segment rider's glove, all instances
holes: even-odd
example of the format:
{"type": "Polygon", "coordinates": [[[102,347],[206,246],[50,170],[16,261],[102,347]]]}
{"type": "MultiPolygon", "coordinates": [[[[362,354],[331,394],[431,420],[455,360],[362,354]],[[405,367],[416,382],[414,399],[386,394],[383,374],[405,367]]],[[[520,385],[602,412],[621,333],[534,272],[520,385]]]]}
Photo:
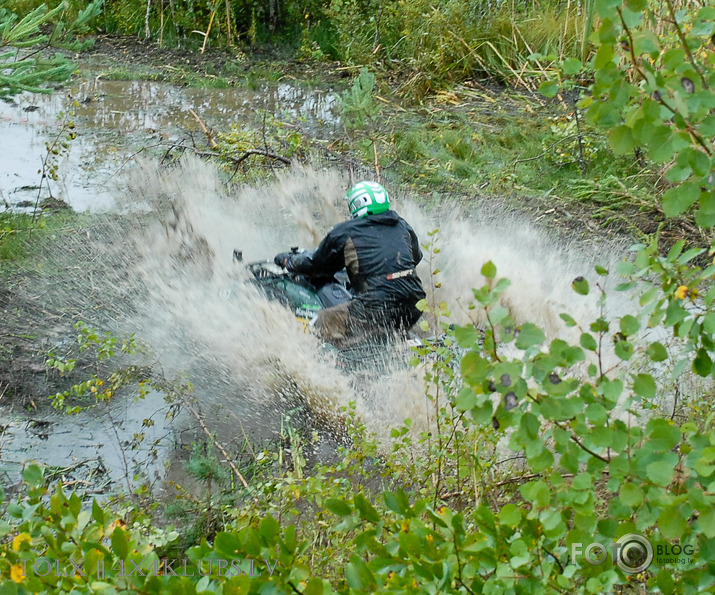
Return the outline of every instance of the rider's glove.
{"type": "Polygon", "coordinates": [[[277,254],[274,259],[274,263],[282,268],[285,268],[288,260],[292,254],[287,252],[277,254]]]}

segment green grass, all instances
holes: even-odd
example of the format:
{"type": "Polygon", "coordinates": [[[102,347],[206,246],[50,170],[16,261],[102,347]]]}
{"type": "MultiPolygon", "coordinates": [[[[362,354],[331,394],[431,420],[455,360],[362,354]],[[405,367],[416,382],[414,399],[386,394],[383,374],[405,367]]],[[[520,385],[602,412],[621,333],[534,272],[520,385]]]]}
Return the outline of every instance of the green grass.
{"type": "MultiPolygon", "coordinates": [[[[424,108],[386,118],[392,131],[390,138],[393,153],[381,155],[383,165],[393,163],[402,182],[424,192],[440,191],[458,195],[537,196],[554,195],[569,203],[591,211],[594,218],[607,222],[620,210],[631,208],[647,210],[655,207],[653,198],[636,189],[647,187],[631,156],[615,157],[602,136],[582,123],[582,141],[588,149],[584,174],[577,160],[580,155],[577,140],[561,106],[535,104],[527,97],[513,97],[501,92],[492,103],[465,101],[449,109],[424,108]]],[[[372,161],[371,145],[366,143],[359,151],[366,163],[372,161]]]]}
{"type": "Polygon", "coordinates": [[[0,216],[0,261],[6,261],[19,260],[25,255],[26,249],[26,236],[37,226],[32,221],[31,216],[22,214],[2,213],[0,216]]]}
{"type": "Polygon", "coordinates": [[[42,215],[33,222],[32,216],[27,214],[6,212],[0,214],[0,273],[10,265],[20,265],[37,254],[42,252],[43,246],[42,237],[51,239],[54,234],[82,216],[71,211],[67,210],[47,216],[42,215]]]}

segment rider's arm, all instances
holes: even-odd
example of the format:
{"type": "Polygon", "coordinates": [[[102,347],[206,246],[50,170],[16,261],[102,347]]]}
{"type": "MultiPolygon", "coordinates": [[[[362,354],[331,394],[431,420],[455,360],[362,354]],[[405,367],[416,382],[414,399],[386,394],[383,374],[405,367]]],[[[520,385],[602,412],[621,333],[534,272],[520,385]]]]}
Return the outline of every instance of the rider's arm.
{"type": "Polygon", "coordinates": [[[331,231],[323,240],[315,250],[292,255],[288,260],[286,266],[287,270],[291,272],[304,274],[308,276],[322,276],[331,275],[345,267],[343,248],[338,239],[331,231]]]}
{"type": "Polygon", "coordinates": [[[416,234],[409,224],[407,224],[407,228],[411,239],[412,253],[415,262],[415,266],[421,262],[423,255],[420,245],[419,241],[416,234]]]}

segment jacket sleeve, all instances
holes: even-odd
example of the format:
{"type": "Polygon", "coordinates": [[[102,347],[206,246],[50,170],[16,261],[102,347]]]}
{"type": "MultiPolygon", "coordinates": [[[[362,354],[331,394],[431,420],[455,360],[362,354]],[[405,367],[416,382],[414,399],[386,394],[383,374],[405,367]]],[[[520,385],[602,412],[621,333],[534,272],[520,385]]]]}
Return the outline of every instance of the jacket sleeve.
{"type": "Polygon", "coordinates": [[[327,235],[316,249],[293,255],[289,258],[286,267],[288,271],[315,277],[332,275],[345,267],[343,247],[337,236],[331,232],[327,235]]]}
{"type": "Polygon", "coordinates": [[[416,234],[409,224],[407,224],[407,228],[411,239],[412,253],[414,259],[415,265],[419,264],[423,258],[423,254],[420,245],[419,240],[416,234]]]}

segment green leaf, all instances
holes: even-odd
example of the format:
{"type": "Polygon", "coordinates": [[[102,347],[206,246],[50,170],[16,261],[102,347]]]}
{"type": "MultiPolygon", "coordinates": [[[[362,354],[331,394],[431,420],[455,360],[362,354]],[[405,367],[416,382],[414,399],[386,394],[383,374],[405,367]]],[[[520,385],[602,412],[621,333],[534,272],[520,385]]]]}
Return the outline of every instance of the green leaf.
{"type": "Polygon", "coordinates": [[[354,496],[353,501],[357,510],[358,510],[361,518],[375,524],[380,521],[380,516],[376,509],[372,505],[363,494],[358,493],[354,496]]]}
{"type": "Polygon", "coordinates": [[[595,351],[598,349],[598,345],[595,339],[591,334],[587,333],[582,333],[580,339],[580,344],[583,348],[591,351],[595,351]]]}
{"type": "Polygon", "coordinates": [[[383,497],[386,504],[393,512],[406,516],[411,516],[409,499],[406,494],[402,489],[399,488],[395,493],[387,491],[383,493],[383,497]]]}
{"type": "Polygon", "coordinates": [[[492,261],[488,261],[481,267],[481,273],[485,278],[490,279],[494,279],[496,275],[497,271],[496,267],[492,261]]]}
{"type": "Polygon", "coordinates": [[[504,506],[499,512],[498,517],[501,523],[510,527],[516,527],[521,520],[521,512],[519,508],[514,504],[509,503],[504,506]]]}
{"type": "Polygon", "coordinates": [[[241,543],[236,534],[229,532],[219,532],[214,539],[214,550],[224,556],[231,559],[235,558],[241,554],[241,543]]]}
{"type": "MultiPolygon", "coordinates": [[[[649,54],[656,57],[659,54],[661,46],[659,39],[654,33],[646,29],[642,29],[633,34],[634,52],[637,56],[643,54],[649,54]]],[[[642,15],[642,12],[635,12],[634,14],[642,15]]]]}
{"type": "MultiPolygon", "coordinates": [[[[318,578],[311,578],[308,582],[303,592],[306,595],[323,595],[324,591],[324,586],[322,580],[318,578]]],[[[223,593],[226,593],[225,589],[223,593]]]]}
{"type": "Polygon", "coordinates": [[[646,350],[646,353],[651,360],[655,362],[665,361],[668,357],[667,349],[659,342],[652,342],[646,350]]]}
{"type": "Polygon", "coordinates": [[[708,175],[711,169],[711,160],[705,153],[692,147],[688,147],[681,152],[678,157],[678,163],[685,162],[697,176],[702,177],[708,175]]]}
{"type": "Polygon", "coordinates": [[[654,483],[661,486],[667,486],[672,482],[674,473],[675,466],[672,461],[667,458],[664,460],[658,460],[647,465],[646,470],[647,478],[654,483]]]}
{"type": "Polygon", "coordinates": [[[709,376],[713,368],[713,363],[706,349],[702,347],[698,349],[696,356],[693,361],[693,370],[698,376],[705,377],[709,376]]]}
{"type": "Polygon", "coordinates": [[[530,454],[527,447],[527,460],[533,472],[538,473],[550,467],[554,464],[555,459],[552,452],[547,447],[543,447],[534,454],[530,454]]]}
{"type": "Polygon", "coordinates": [[[559,315],[562,320],[563,320],[567,327],[572,327],[577,326],[577,324],[574,318],[569,315],[565,313],[563,313],[559,315]]]}
{"type": "Polygon", "coordinates": [[[325,501],[325,507],[331,512],[338,516],[343,517],[350,515],[352,513],[352,509],[349,503],[348,503],[343,500],[334,498],[330,498],[325,501]]]}
{"type": "Polygon", "coordinates": [[[121,527],[116,527],[112,533],[111,540],[112,549],[115,555],[120,559],[125,560],[128,554],[128,546],[125,533],[121,527]]]}
{"type": "Polygon", "coordinates": [[[700,123],[699,130],[703,136],[711,138],[715,136],[715,114],[712,114],[703,119],[700,123]]]}
{"type": "Polygon", "coordinates": [[[421,545],[419,537],[413,533],[401,531],[399,534],[398,541],[403,551],[410,555],[417,556],[418,558],[421,552],[421,545]]]}
{"type": "Polygon", "coordinates": [[[573,288],[575,292],[581,295],[588,295],[589,291],[589,285],[587,280],[583,277],[578,277],[573,280],[572,284],[572,288],[573,288]]]}
{"type": "Polygon", "coordinates": [[[545,340],[545,336],[542,330],[537,326],[531,323],[525,323],[521,327],[515,343],[518,349],[525,350],[530,347],[541,344],[545,340]]]}
{"type": "Polygon", "coordinates": [[[560,85],[554,81],[545,81],[540,84],[539,88],[539,92],[547,98],[551,98],[556,96],[560,89],[560,85]]]}
{"type": "Polygon", "coordinates": [[[369,568],[361,558],[353,553],[346,567],[346,579],[349,586],[353,589],[361,591],[373,591],[377,585],[373,575],[369,568]]]}
{"type": "Polygon", "coordinates": [[[656,583],[661,592],[665,595],[672,595],[675,591],[675,584],[671,570],[668,568],[664,568],[659,571],[656,579],[656,583]]]}
{"type": "Polygon", "coordinates": [[[677,508],[667,508],[662,512],[658,518],[657,525],[662,535],[667,539],[675,539],[682,538],[687,527],[687,523],[680,512],[677,508]]]}
{"type": "Polygon", "coordinates": [[[622,333],[627,337],[633,335],[639,331],[640,327],[640,323],[638,319],[631,315],[626,315],[621,319],[620,324],[620,328],[622,333]]]}
{"type": "Polygon", "coordinates": [[[636,273],[636,268],[633,262],[627,261],[622,261],[618,263],[616,268],[618,273],[623,276],[628,276],[632,275],[636,273]]]}
{"type": "Polygon", "coordinates": [[[550,502],[550,491],[548,485],[541,480],[525,483],[520,489],[520,491],[525,500],[532,503],[535,507],[542,508],[547,506],[550,502]]]}
{"type": "Polygon", "coordinates": [[[674,71],[685,62],[687,57],[684,49],[679,47],[665,51],[661,59],[663,65],[666,70],[674,71]]]}
{"type": "Polygon", "coordinates": [[[608,137],[609,143],[614,153],[618,155],[622,155],[631,153],[637,144],[633,136],[633,132],[631,128],[625,125],[621,125],[611,130],[608,137]]]}
{"type": "Polygon", "coordinates": [[[605,378],[599,383],[599,388],[602,392],[605,399],[610,402],[614,403],[618,401],[623,391],[623,382],[619,379],[610,380],[605,378]]]}
{"type": "Polygon", "coordinates": [[[621,485],[619,493],[620,501],[625,505],[631,507],[639,506],[643,502],[644,496],[643,491],[636,485],[632,483],[625,483],[621,485]]]}
{"type": "Polygon", "coordinates": [[[92,517],[99,525],[104,526],[105,522],[105,518],[103,509],[101,507],[95,499],[93,499],[92,504],[92,517]]]}
{"type": "Polygon", "coordinates": [[[28,485],[30,489],[38,488],[44,485],[44,476],[43,471],[38,465],[34,464],[29,464],[23,471],[23,479],[28,485]]]}
{"type": "Polygon", "coordinates": [[[465,387],[459,391],[458,395],[455,401],[455,408],[459,411],[468,411],[475,407],[477,403],[477,396],[473,389],[469,387],[465,387]]]}
{"type": "Polygon", "coordinates": [[[634,377],[633,389],[636,394],[647,399],[651,399],[655,397],[656,393],[656,386],[655,381],[651,375],[647,374],[639,374],[634,377]]]}
{"type": "Polygon", "coordinates": [[[280,524],[269,514],[260,521],[260,533],[269,545],[274,544],[276,536],[280,533],[280,524]]]}
{"type": "Polygon", "coordinates": [[[650,440],[647,445],[651,449],[655,452],[660,453],[664,453],[673,449],[682,440],[682,432],[676,425],[665,419],[659,418],[654,418],[647,423],[646,430],[647,434],[650,440]]]}
{"type": "Polygon", "coordinates": [[[488,318],[491,323],[496,326],[506,319],[509,315],[509,311],[506,307],[502,306],[495,306],[489,310],[488,314],[488,318]]]}
{"type": "Polygon", "coordinates": [[[677,187],[671,188],[664,193],[663,198],[663,210],[667,217],[675,217],[683,213],[699,199],[701,191],[699,186],[692,182],[686,182],[677,187]]]}
{"type": "Polygon", "coordinates": [[[476,384],[486,378],[489,368],[489,362],[475,351],[468,351],[463,357],[460,363],[460,371],[462,376],[471,384],[476,384]]]}
{"type": "Polygon", "coordinates": [[[625,361],[629,360],[632,357],[634,349],[632,343],[628,341],[624,340],[618,340],[615,345],[615,352],[617,356],[621,359],[625,361]]]}
{"type": "Polygon", "coordinates": [[[698,521],[698,525],[700,529],[705,535],[709,539],[715,538],[715,508],[711,508],[706,511],[700,514],[698,521]]]}
{"type": "Polygon", "coordinates": [[[457,326],[454,330],[455,339],[460,347],[469,348],[473,346],[479,339],[481,335],[479,331],[473,326],[457,326]]]}
{"type": "Polygon", "coordinates": [[[570,76],[575,75],[579,73],[583,66],[580,60],[573,58],[568,58],[563,61],[562,66],[564,73],[570,76]]]}

